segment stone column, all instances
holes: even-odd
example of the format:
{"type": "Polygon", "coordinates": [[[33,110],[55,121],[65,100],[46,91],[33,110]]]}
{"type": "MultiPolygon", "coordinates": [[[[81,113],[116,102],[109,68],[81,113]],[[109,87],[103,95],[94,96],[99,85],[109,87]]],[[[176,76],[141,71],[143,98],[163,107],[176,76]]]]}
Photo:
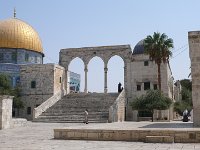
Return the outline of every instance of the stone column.
{"type": "Polygon", "coordinates": [[[107,93],[108,89],[107,88],[107,72],[108,70],[106,62],[104,65],[104,93],[107,93]]]}
{"type": "Polygon", "coordinates": [[[12,108],[13,96],[1,95],[0,96],[0,129],[6,129],[11,127],[12,125],[12,108]]]}
{"type": "Polygon", "coordinates": [[[70,80],[69,78],[70,78],[67,66],[65,69],[65,86],[64,84],[66,91],[67,94],[70,93],[70,82],[69,84],[70,80]]]}
{"type": "Polygon", "coordinates": [[[85,69],[84,67],[85,75],[85,87],[84,91],[86,94],[88,90],[87,87],[87,78],[88,68],[86,63],[85,65],[85,69]]]}
{"type": "Polygon", "coordinates": [[[125,92],[127,89],[127,66],[128,65],[124,64],[124,86],[125,92]]]}
{"type": "Polygon", "coordinates": [[[189,47],[189,51],[191,63],[191,68],[192,86],[192,93],[193,107],[193,111],[194,115],[193,122],[194,127],[200,127],[200,92],[200,72],[200,31],[193,31],[188,33],[189,47]]]}

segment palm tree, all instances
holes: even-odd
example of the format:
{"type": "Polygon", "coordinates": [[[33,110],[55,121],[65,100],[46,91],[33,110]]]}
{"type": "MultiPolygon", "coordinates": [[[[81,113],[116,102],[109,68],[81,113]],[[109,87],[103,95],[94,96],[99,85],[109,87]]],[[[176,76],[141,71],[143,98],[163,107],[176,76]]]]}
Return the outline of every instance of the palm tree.
{"type": "Polygon", "coordinates": [[[166,35],[165,33],[161,34],[158,32],[154,32],[153,36],[149,35],[144,39],[144,52],[149,55],[150,60],[153,61],[157,64],[158,68],[158,86],[160,91],[161,89],[161,74],[160,67],[162,62],[164,63],[169,62],[169,57],[172,56],[172,52],[169,50],[174,47],[173,44],[173,40],[166,35]]]}

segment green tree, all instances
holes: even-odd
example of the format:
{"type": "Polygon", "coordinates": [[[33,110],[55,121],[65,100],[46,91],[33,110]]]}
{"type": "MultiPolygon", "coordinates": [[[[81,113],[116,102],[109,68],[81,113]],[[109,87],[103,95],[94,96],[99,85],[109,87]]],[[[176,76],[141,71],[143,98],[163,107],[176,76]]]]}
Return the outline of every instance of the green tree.
{"type": "Polygon", "coordinates": [[[139,96],[141,97],[136,97],[131,104],[131,105],[134,110],[143,111],[150,111],[152,114],[152,121],[153,123],[153,118],[154,110],[164,110],[169,108],[172,103],[172,100],[164,95],[160,90],[150,90],[144,95],[139,96]]]}
{"type": "Polygon", "coordinates": [[[11,84],[9,76],[5,74],[0,74],[0,94],[3,95],[10,95],[14,96],[13,101],[13,108],[16,109],[17,109],[18,113],[19,116],[19,110],[24,108],[24,105],[22,101],[21,100],[21,94],[20,96],[21,91],[19,87],[18,86],[14,88],[12,88],[10,84],[11,84]]]}
{"type": "Polygon", "coordinates": [[[175,102],[174,105],[174,111],[176,112],[180,115],[182,115],[183,111],[186,109],[190,111],[191,110],[193,106],[192,101],[192,84],[191,80],[187,79],[182,79],[184,80],[180,80],[181,85],[182,87],[181,94],[182,98],[181,101],[175,102]]]}
{"type": "Polygon", "coordinates": [[[0,94],[3,95],[9,95],[11,93],[11,89],[10,80],[9,76],[5,74],[0,74],[0,94]]]}
{"type": "Polygon", "coordinates": [[[192,81],[189,79],[182,79],[184,80],[180,80],[181,86],[191,91],[192,91],[192,81]]]}
{"type": "Polygon", "coordinates": [[[169,39],[165,33],[161,34],[157,32],[154,32],[153,36],[149,35],[144,39],[144,49],[145,53],[149,55],[150,60],[153,61],[157,64],[158,70],[158,86],[161,91],[161,74],[160,67],[162,62],[164,63],[168,62],[170,56],[172,56],[172,53],[170,49],[173,48],[173,41],[170,37],[169,39]]]}

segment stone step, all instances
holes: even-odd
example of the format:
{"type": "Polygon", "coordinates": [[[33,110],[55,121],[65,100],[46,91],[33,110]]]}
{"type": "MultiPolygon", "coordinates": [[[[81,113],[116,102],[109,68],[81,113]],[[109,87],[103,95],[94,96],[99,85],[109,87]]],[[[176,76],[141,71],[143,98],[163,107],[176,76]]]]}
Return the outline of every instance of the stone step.
{"type": "Polygon", "coordinates": [[[106,122],[108,121],[109,113],[109,108],[114,102],[119,94],[117,93],[109,94],[99,93],[95,93],[89,94],[82,93],[78,94],[70,94],[65,96],[51,107],[41,114],[38,118],[34,119],[34,121],[43,122],[83,122],[84,118],[84,112],[87,108],[89,112],[89,117],[88,115],[89,120],[93,121],[94,122],[106,122]]]}
{"type": "MultiPolygon", "coordinates": [[[[82,120],[63,120],[65,121],[61,120],[33,120],[33,122],[39,122],[54,123],[84,123],[84,121],[82,120]]],[[[106,123],[109,121],[107,120],[89,120],[89,123],[106,123]]]]}
{"type": "MultiPolygon", "coordinates": [[[[56,112],[52,113],[46,112],[41,115],[42,116],[49,116],[50,115],[54,116],[61,115],[59,116],[73,115],[84,115],[84,113],[83,112],[79,112],[73,111],[75,112],[56,112]]],[[[95,116],[108,115],[109,114],[108,110],[107,112],[89,112],[89,116],[95,116]]]]}
{"type": "MultiPolygon", "coordinates": [[[[62,116],[58,115],[56,116],[39,116],[39,118],[52,118],[56,119],[63,118],[85,118],[85,116],[83,115],[70,115],[62,116]]],[[[88,118],[96,118],[94,119],[101,118],[106,118],[109,116],[107,115],[102,116],[102,115],[97,116],[93,115],[95,116],[88,116],[88,118]]]]}

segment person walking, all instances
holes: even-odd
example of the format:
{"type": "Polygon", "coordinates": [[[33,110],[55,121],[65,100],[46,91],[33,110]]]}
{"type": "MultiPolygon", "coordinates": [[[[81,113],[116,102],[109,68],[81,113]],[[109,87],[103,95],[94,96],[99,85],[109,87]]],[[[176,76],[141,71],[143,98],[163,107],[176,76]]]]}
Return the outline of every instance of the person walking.
{"type": "Polygon", "coordinates": [[[84,123],[87,124],[88,124],[88,110],[86,109],[84,113],[85,117],[84,123]]]}

